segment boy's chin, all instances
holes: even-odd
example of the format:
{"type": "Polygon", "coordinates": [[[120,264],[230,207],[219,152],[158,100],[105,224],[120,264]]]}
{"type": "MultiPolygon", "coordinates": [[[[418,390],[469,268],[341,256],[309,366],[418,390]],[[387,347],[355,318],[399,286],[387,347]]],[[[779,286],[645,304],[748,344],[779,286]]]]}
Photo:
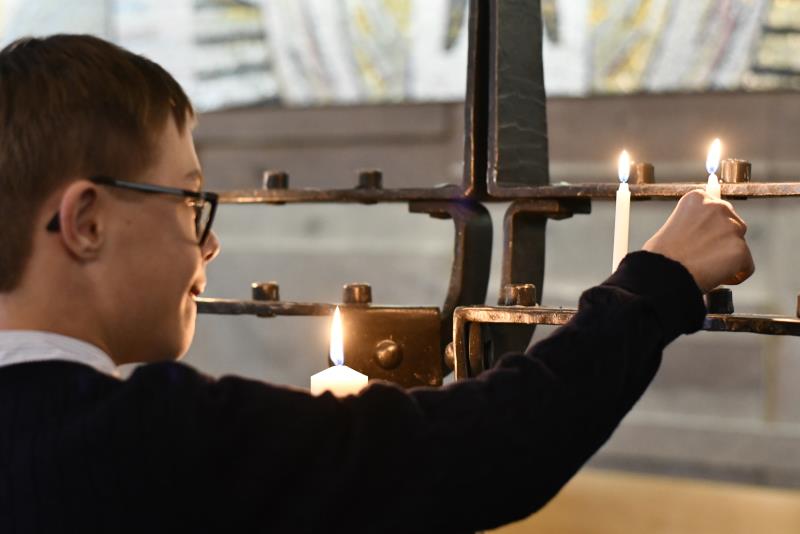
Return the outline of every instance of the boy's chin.
{"type": "Polygon", "coordinates": [[[194,329],[184,331],[182,336],[172,336],[172,339],[167,338],[161,347],[156,348],[154,352],[155,358],[151,363],[157,361],[161,362],[178,361],[184,358],[188,351],[191,344],[194,329]]]}

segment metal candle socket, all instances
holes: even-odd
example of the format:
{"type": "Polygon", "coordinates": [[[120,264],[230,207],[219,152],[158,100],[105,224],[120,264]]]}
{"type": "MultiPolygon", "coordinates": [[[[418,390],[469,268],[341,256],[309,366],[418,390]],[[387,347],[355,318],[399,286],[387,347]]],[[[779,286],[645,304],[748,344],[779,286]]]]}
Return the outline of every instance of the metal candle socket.
{"type": "Polygon", "coordinates": [[[268,170],[263,173],[262,188],[270,190],[286,190],[289,186],[289,177],[286,172],[277,170],[268,170]]]}
{"type": "Polygon", "coordinates": [[[253,283],[251,286],[252,299],[258,301],[268,301],[275,302],[280,301],[279,283],[273,281],[267,282],[253,283]]]}
{"type": "Polygon", "coordinates": [[[372,302],[372,296],[371,285],[364,283],[352,283],[344,286],[343,289],[343,294],[342,301],[346,304],[359,304],[364,305],[372,302]]]}
{"type": "Polygon", "coordinates": [[[630,167],[630,173],[628,183],[633,185],[640,184],[651,184],[655,183],[655,178],[654,165],[646,162],[633,162],[630,167]]]}
{"type": "Polygon", "coordinates": [[[506,284],[503,289],[499,304],[503,306],[535,306],[537,297],[536,286],[533,284],[506,284]]]}
{"type": "Polygon", "coordinates": [[[734,314],[734,308],[732,292],[729,288],[716,288],[707,294],[705,298],[708,312],[712,314],[734,314]]]}
{"type": "Polygon", "coordinates": [[[724,159],[720,165],[720,178],[723,183],[746,183],[751,181],[751,164],[748,160],[734,159],[724,159]]]}
{"type": "Polygon", "coordinates": [[[383,178],[382,171],[377,169],[365,169],[358,172],[358,189],[382,189],[383,185],[383,178]]]}

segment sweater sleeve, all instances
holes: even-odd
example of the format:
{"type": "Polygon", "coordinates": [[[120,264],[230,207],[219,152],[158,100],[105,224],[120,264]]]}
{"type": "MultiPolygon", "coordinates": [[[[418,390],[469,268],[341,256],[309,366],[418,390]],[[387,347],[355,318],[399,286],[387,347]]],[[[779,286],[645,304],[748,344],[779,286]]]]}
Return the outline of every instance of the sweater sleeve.
{"type": "Polygon", "coordinates": [[[338,399],[329,394],[314,398],[304,391],[278,387],[230,376],[214,382],[177,363],[144,366],[130,381],[165,381],[162,386],[148,391],[164,391],[159,420],[181,449],[180,460],[185,466],[181,491],[194,496],[206,524],[224,526],[232,531],[257,525],[254,531],[289,532],[460,532],[491,528],[522,518],[542,507],[609,437],[652,379],[659,366],[663,348],[677,336],[699,330],[705,313],[701,295],[690,274],[679,264],[659,255],[642,252],[629,255],[610,279],[583,294],[576,317],[525,354],[511,354],[477,378],[438,388],[419,388],[405,391],[386,383],[373,383],[359,395],[338,399]]]}

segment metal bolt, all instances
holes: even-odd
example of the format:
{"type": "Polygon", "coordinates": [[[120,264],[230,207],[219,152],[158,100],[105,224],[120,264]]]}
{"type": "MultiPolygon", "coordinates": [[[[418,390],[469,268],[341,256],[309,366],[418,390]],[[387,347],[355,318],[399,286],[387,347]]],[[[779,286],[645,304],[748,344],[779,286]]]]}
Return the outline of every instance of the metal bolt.
{"type": "Polygon", "coordinates": [[[629,178],[629,184],[650,184],[655,183],[655,173],[653,164],[645,162],[636,162],[631,164],[631,170],[629,178]]]}
{"type": "Polygon", "coordinates": [[[720,178],[722,182],[729,183],[745,183],[751,181],[751,164],[748,160],[734,159],[724,159],[720,165],[720,178]]]}
{"type": "Polygon", "coordinates": [[[381,340],[376,346],[375,351],[375,357],[379,365],[383,368],[387,370],[396,368],[402,361],[403,356],[401,347],[394,341],[389,339],[381,340]]]}
{"type": "Polygon", "coordinates": [[[283,189],[287,189],[289,185],[289,177],[287,173],[283,171],[273,170],[268,170],[263,173],[262,188],[272,190],[283,189]]]}
{"type": "Polygon", "coordinates": [[[372,302],[372,298],[371,285],[364,283],[352,283],[344,286],[343,291],[343,296],[342,301],[346,304],[368,304],[372,302]]]}
{"type": "Polygon", "coordinates": [[[382,177],[383,179],[382,171],[376,169],[360,170],[358,176],[358,189],[382,189],[382,177]]]}
{"type": "Polygon", "coordinates": [[[722,288],[717,288],[708,293],[705,298],[706,302],[706,306],[709,313],[718,314],[734,314],[734,308],[732,291],[728,288],[720,287],[722,288]]]}
{"type": "Polygon", "coordinates": [[[269,282],[253,283],[251,286],[253,300],[266,301],[279,301],[280,299],[279,286],[277,282],[271,281],[269,282]]]}
{"type": "Polygon", "coordinates": [[[537,295],[535,284],[506,284],[503,288],[499,304],[505,306],[535,306],[537,295]]]}
{"type": "Polygon", "coordinates": [[[455,364],[455,352],[454,343],[450,342],[445,348],[444,357],[444,362],[448,369],[454,370],[455,364]]]}

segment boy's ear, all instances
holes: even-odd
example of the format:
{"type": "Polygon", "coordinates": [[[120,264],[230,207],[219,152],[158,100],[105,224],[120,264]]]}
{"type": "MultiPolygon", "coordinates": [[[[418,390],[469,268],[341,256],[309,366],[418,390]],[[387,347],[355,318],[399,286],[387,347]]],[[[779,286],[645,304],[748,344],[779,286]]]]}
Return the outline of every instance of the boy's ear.
{"type": "Polygon", "coordinates": [[[97,186],[86,180],[80,180],[70,184],[62,196],[59,211],[61,234],[62,242],[72,255],[79,259],[88,261],[96,258],[103,244],[105,228],[103,222],[103,216],[97,186]]]}

